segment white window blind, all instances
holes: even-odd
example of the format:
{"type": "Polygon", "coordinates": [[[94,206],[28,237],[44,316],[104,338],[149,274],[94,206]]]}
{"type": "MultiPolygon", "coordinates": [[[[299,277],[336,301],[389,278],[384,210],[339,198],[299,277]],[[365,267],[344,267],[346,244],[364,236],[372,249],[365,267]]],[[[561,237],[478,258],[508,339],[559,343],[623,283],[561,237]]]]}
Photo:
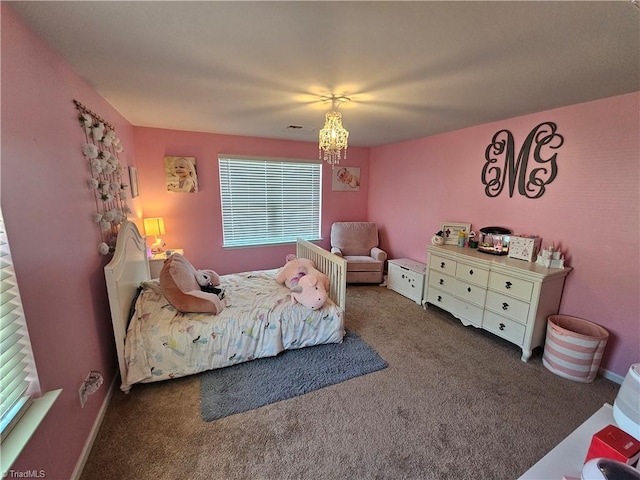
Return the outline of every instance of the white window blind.
{"type": "Polygon", "coordinates": [[[315,240],[320,239],[321,193],[322,164],[302,161],[243,158],[220,155],[219,160],[220,183],[223,231],[223,245],[228,247],[295,242],[296,238],[315,240]]]}
{"type": "Polygon", "coordinates": [[[4,221],[0,210],[0,347],[0,418],[1,436],[3,440],[16,422],[28,407],[31,395],[40,391],[37,377],[21,300],[11,257],[4,221]]]}

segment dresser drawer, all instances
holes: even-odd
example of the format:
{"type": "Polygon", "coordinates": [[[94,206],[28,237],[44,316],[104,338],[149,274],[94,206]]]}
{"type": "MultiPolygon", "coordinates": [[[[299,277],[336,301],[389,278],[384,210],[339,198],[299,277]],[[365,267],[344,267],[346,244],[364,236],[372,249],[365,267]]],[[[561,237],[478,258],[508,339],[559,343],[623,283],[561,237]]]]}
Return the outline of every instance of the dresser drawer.
{"type": "Polygon", "coordinates": [[[457,278],[454,292],[455,296],[460,298],[464,301],[469,302],[482,307],[485,303],[485,299],[487,291],[483,288],[463,281],[457,278]]]}
{"type": "Polygon", "coordinates": [[[449,293],[454,293],[455,290],[456,280],[454,277],[447,275],[435,270],[430,270],[429,279],[429,286],[434,287],[438,289],[443,290],[449,293]]]}
{"type": "Polygon", "coordinates": [[[491,271],[489,278],[489,288],[526,301],[530,301],[533,288],[533,283],[529,281],[523,280],[491,271]]]}
{"type": "Polygon", "coordinates": [[[441,257],[437,255],[431,254],[429,262],[429,267],[434,270],[453,276],[455,276],[456,272],[456,266],[457,262],[455,260],[451,260],[447,258],[441,257]]]}
{"type": "Polygon", "coordinates": [[[484,269],[472,266],[461,262],[457,262],[456,273],[456,277],[465,281],[468,282],[485,287],[488,286],[489,270],[484,269]]]}
{"type": "Polygon", "coordinates": [[[518,345],[522,345],[526,328],[525,326],[509,319],[496,314],[488,310],[485,310],[482,324],[483,328],[504,338],[509,341],[518,345]]]}
{"type": "Polygon", "coordinates": [[[456,298],[454,300],[454,304],[452,312],[456,317],[461,319],[478,327],[480,327],[482,323],[483,317],[483,308],[468,303],[456,298]]]}
{"type": "Polygon", "coordinates": [[[517,321],[523,324],[527,323],[530,304],[505,295],[503,295],[493,291],[488,291],[487,294],[485,307],[488,309],[517,321]]]}
{"type": "Polygon", "coordinates": [[[427,302],[428,302],[450,312],[453,311],[454,302],[454,298],[451,294],[429,287],[427,295],[427,302]]]}

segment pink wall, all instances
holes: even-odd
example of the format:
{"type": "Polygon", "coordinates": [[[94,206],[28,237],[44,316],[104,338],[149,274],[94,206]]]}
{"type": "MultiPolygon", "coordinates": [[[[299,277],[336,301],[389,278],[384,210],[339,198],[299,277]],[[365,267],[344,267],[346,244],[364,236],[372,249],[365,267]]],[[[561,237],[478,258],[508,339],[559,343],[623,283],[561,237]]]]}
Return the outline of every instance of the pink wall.
{"type": "MultiPolygon", "coordinates": [[[[163,238],[167,243],[167,248],[184,248],[186,257],[198,268],[212,268],[221,274],[258,269],[276,268],[283,264],[286,254],[296,251],[293,245],[247,248],[222,249],[222,236],[218,162],[217,154],[225,154],[283,158],[316,159],[318,155],[317,143],[274,140],[205,133],[200,133],[135,127],[136,147],[135,156],[139,174],[139,183],[145,217],[160,216],[164,217],[166,233],[163,238]],[[163,156],[191,156],[196,158],[199,190],[196,194],[167,192],[163,156]]],[[[334,192],[331,188],[331,168],[324,163],[323,174],[322,246],[329,247],[330,226],[336,220],[366,220],[369,148],[349,147],[348,158],[343,164],[349,166],[360,167],[363,187],[357,192],[334,192]]]]}
{"type": "Polygon", "coordinates": [[[105,259],[96,251],[101,234],[89,217],[96,210],[93,195],[86,186],[88,168],[80,149],[84,139],[72,100],[77,99],[113,123],[125,149],[120,161],[127,163],[133,156],[133,129],[110,105],[72,71],[66,62],[30,31],[3,1],[1,7],[2,76],[1,85],[2,164],[1,189],[3,211],[40,379],[43,391],[62,388],[62,393],[14,466],[15,470],[44,470],[47,478],[69,478],[81,453],[116,370],[113,339],[103,273],[105,259]],[[90,370],[102,371],[106,384],[81,409],[78,396],[79,386],[90,370]]]}
{"type": "Polygon", "coordinates": [[[544,246],[552,241],[561,246],[574,270],[568,277],[561,306],[561,313],[582,317],[603,325],[611,334],[601,366],[621,376],[625,375],[630,365],[640,361],[640,296],[639,226],[640,92],[511,119],[413,141],[371,149],[368,219],[378,222],[382,230],[382,242],[393,257],[410,257],[422,261],[426,259],[425,248],[442,221],[468,222],[475,229],[491,225],[505,226],[517,232],[541,235],[544,246]],[[506,191],[494,198],[486,197],[481,180],[485,149],[498,129],[508,129],[514,134],[517,152],[528,134],[537,124],[547,121],[555,122],[565,142],[558,150],[558,175],[540,199],[527,199],[516,193],[511,199],[506,191]]]}

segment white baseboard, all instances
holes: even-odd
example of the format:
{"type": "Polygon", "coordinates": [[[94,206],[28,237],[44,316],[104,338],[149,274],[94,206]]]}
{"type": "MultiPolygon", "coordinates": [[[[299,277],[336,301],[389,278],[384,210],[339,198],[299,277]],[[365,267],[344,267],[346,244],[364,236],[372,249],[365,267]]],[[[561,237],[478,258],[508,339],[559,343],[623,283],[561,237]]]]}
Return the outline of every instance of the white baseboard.
{"type": "Polygon", "coordinates": [[[616,383],[621,385],[624,381],[624,377],[614,373],[608,370],[603,369],[599,369],[599,372],[603,377],[608,379],[616,383]]]}
{"type": "Polygon", "coordinates": [[[75,467],[70,480],[79,480],[99,430],[105,415],[114,390],[120,377],[117,370],[116,372],[101,407],[95,420],[93,426],[85,444],[82,452],[75,467]]]}

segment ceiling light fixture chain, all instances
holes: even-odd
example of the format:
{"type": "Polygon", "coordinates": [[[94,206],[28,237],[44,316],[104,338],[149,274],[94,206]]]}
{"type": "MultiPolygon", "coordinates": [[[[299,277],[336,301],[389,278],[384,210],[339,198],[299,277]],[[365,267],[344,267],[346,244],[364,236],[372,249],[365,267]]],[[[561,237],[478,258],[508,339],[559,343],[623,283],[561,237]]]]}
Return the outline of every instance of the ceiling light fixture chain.
{"type": "Polygon", "coordinates": [[[319,159],[324,160],[333,167],[339,164],[341,159],[346,159],[346,152],[348,145],[348,140],[349,132],[342,126],[342,114],[337,110],[341,103],[350,101],[349,97],[341,96],[337,96],[333,95],[321,97],[323,101],[332,101],[332,107],[330,111],[326,113],[324,126],[319,133],[319,159]]]}

